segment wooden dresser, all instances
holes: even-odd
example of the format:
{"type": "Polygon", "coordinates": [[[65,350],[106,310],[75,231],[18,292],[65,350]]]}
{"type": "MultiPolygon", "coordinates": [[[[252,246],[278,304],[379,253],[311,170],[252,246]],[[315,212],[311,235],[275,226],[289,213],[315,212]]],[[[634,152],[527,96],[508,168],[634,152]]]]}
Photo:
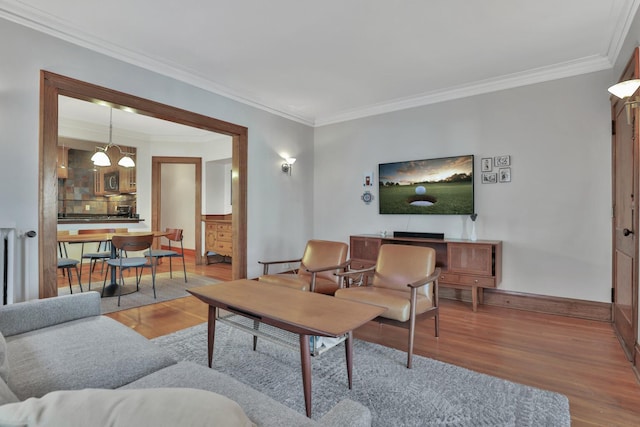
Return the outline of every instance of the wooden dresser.
{"type": "Polygon", "coordinates": [[[231,258],[233,250],[232,227],[232,214],[226,215],[203,215],[202,220],[205,224],[205,252],[207,259],[207,263],[209,263],[209,256],[216,255],[227,258],[231,258]]]}
{"type": "Polygon", "coordinates": [[[434,248],[436,252],[436,265],[442,269],[439,281],[440,286],[467,289],[471,290],[473,310],[477,309],[478,300],[482,301],[482,288],[496,288],[501,280],[502,248],[502,242],[482,240],[475,241],[455,239],[436,239],[405,237],[382,237],[374,235],[352,235],[350,239],[351,269],[360,269],[375,265],[381,244],[403,244],[425,246],[434,248]]]}

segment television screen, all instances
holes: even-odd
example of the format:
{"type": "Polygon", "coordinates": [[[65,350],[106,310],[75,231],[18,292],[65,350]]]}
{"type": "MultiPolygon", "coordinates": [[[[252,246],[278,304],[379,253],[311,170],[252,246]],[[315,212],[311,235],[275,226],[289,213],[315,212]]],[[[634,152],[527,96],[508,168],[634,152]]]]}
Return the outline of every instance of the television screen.
{"type": "Polygon", "coordinates": [[[452,157],[398,162],[379,164],[379,214],[425,214],[466,215],[474,213],[474,155],[469,155],[452,157]]]}

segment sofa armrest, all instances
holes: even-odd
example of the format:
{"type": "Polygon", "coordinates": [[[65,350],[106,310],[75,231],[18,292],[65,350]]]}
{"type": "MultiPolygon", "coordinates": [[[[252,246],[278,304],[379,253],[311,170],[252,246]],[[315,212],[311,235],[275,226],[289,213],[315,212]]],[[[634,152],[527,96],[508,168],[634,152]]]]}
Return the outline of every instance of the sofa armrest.
{"type": "Polygon", "coordinates": [[[100,293],[93,291],[83,293],[67,295],[51,298],[34,300],[1,306],[0,311],[0,332],[5,336],[10,336],[86,317],[97,316],[101,315],[100,300],[100,293]]]}

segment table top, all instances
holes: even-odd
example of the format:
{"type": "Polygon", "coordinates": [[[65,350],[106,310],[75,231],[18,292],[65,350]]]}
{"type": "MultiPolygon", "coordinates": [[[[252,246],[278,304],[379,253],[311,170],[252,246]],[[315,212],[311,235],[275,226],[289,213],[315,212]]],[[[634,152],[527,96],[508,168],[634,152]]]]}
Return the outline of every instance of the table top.
{"type": "Polygon", "coordinates": [[[162,231],[133,231],[131,232],[101,233],[73,234],[60,234],[56,237],[59,242],[74,243],[80,243],[97,242],[110,241],[114,235],[122,235],[131,236],[152,234],[156,237],[160,237],[168,235],[169,233],[162,231]]]}
{"type": "Polygon", "coordinates": [[[337,337],[355,329],[383,313],[386,309],[382,307],[340,299],[331,296],[278,286],[247,279],[233,281],[189,289],[187,291],[211,306],[223,308],[295,333],[337,337]]]}

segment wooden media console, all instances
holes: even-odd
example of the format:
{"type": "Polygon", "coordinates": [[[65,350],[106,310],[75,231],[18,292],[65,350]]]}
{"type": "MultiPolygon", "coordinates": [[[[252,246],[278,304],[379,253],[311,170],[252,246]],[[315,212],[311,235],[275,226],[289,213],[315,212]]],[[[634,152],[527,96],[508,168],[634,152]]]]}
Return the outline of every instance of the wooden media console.
{"type": "Polygon", "coordinates": [[[414,237],[383,237],[375,235],[351,235],[350,240],[351,269],[361,269],[375,265],[380,246],[384,244],[400,244],[424,246],[435,248],[436,254],[436,266],[443,270],[438,281],[441,286],[465,289],[471,289],[473,311],[477,311],[477,304],[483,301],[483,288],[495,288],[501,282],[502,252],[502,241],[481,240],[475,241],[456,239],[434,239],[414,237]]]}

